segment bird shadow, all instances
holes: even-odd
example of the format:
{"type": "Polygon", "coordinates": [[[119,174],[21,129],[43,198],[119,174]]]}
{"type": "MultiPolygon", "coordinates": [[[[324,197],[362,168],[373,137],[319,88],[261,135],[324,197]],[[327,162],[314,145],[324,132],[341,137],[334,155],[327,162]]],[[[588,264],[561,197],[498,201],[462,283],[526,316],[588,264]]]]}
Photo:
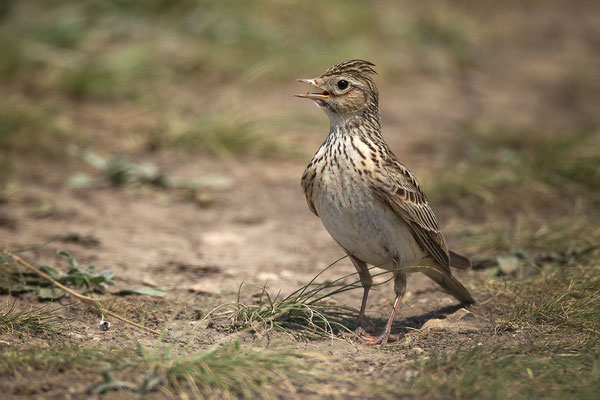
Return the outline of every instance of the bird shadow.
{"type": "MultiPolygon", "coordinates": [[[[411,331],[417,329],[421,329],[426,322],[432,319],[442,319],[449,315],[454,313],[468,305],[468,303],[460,303],[456,305],[445,306],[438,309],[418,315],[408,317],[404,319],[394,321],[392,328],[392,332],[402,336],[411,331]]],[[[369,318],[370,323],[376,332],[381,332],[384,328],[387,322],[387,319],[381,318],[369,318]]]]}

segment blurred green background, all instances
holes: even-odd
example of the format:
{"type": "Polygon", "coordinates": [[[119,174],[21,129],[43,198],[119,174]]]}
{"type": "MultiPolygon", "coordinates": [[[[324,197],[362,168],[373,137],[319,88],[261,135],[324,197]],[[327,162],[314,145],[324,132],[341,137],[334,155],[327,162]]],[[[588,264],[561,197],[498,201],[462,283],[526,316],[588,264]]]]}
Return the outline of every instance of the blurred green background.
{"type": "Polygon", "coordinates": [[[451,200],[469,195],[490,198],[488,188],[529,181],[586,191],[599,189],[598,105],[600,101],[600,33],[597,2],[539,1],[522,2],[464,1],[395,2],[297,1],[91,0],[5,1],[0,2],[0,143],[2,180],[10,179],[16,171],[21,178],[38,166],[62,168],[74,161],[73,145],[109,155],[115,152],[144,157],[155,151],[173,151],[177,157],[195,152],[227,157],[248,155],[307,159],[326,131],[324,117],[289,96],[298,90],[294,78],[317,75],[334,63],[351,58],[364,58],[377,63],[385,124],[392,144],[401,142],[397,135],[422,138],[415,151],[437,161],[434,167],[443,172],[451,164],[450,174],[432,185],[434,200],[451,200]]]}

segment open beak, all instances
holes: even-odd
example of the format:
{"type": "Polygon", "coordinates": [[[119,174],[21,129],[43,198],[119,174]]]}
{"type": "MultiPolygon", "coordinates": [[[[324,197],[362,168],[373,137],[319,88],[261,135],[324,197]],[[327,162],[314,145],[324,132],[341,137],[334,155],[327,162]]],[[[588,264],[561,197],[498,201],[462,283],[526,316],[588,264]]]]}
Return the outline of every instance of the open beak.
{"type": "Polygon", "coordinates": [[[315,83],[315,79],[297,79],[298,82],[306,83],[311,85],[323,91],[316,93],[307,93],[295,94],[294,96],[302,98],[306,98],[314,100],[318,100],[327,98],[332,94],[326,90],[324,90],[315,83]]]}

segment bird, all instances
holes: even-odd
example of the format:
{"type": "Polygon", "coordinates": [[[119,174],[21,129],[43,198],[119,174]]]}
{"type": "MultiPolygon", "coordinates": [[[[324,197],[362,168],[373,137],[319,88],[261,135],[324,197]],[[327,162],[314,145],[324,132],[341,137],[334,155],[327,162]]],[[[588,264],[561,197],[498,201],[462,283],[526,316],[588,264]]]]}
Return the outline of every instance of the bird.
{"type": "Polygon", "coordinates": [[[475,303],[473,296],[452,274],[451,267],[466,269],[471,267],[470,259],[448,250],[437,220],[417,179],[397,158],[383,137],[379,105],[379,94],[373,78],[376,73],[373,63],[358,58],[334,65],[316,78],[296,80],[316,88],[317,92],[301,93],[294,96],[311,100],[329,116],[330,131],[303,173],[301,183],[309,208],[320,220],[330,235],[342,248],[356,268],[363,290],[363,295],[355,333],[365,344],[385,346],[389,341],[398,340],[390,332],[397,310],[406,292],[408,272],[422,272],[448,293],[463,303],[475,303]],[[393,272],[395,300],[384,330],[378,337],[366,331],[365,313],[368,297],[373,281],[369,265],[393,272]]]}

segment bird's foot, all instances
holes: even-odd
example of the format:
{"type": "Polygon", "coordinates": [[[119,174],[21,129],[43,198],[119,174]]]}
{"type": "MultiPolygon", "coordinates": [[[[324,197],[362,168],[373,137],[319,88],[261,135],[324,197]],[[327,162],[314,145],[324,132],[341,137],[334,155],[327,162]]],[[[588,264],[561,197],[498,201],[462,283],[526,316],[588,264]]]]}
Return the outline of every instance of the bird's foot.
{"type": "Polygon", "coordinates": [[[385,346],[387,343],[399,341],[399,336],[392,334],[386,334],[384,333],[378,336],[367,335],[365,336],[360,336],[364,344],[369,345],[378,345],[385,346]]]}
{"type": "Polygon", "coordinates": [[[362,326],[358,326],[354,331],[356,335],[362,338],[362,337],[367,336],[371,336],[369,332],[362,326]]]}
{"type": "Polygon", "coordinates": [[[361,326],[355,329],[355,334],[362,340],[364,344],[371,345],[381,345],[385,346],[389,342],[395,342],[399,340],[399,336],[397,335],[383,333],[379,336],[375,336],[369,333],[361,326]]]}

